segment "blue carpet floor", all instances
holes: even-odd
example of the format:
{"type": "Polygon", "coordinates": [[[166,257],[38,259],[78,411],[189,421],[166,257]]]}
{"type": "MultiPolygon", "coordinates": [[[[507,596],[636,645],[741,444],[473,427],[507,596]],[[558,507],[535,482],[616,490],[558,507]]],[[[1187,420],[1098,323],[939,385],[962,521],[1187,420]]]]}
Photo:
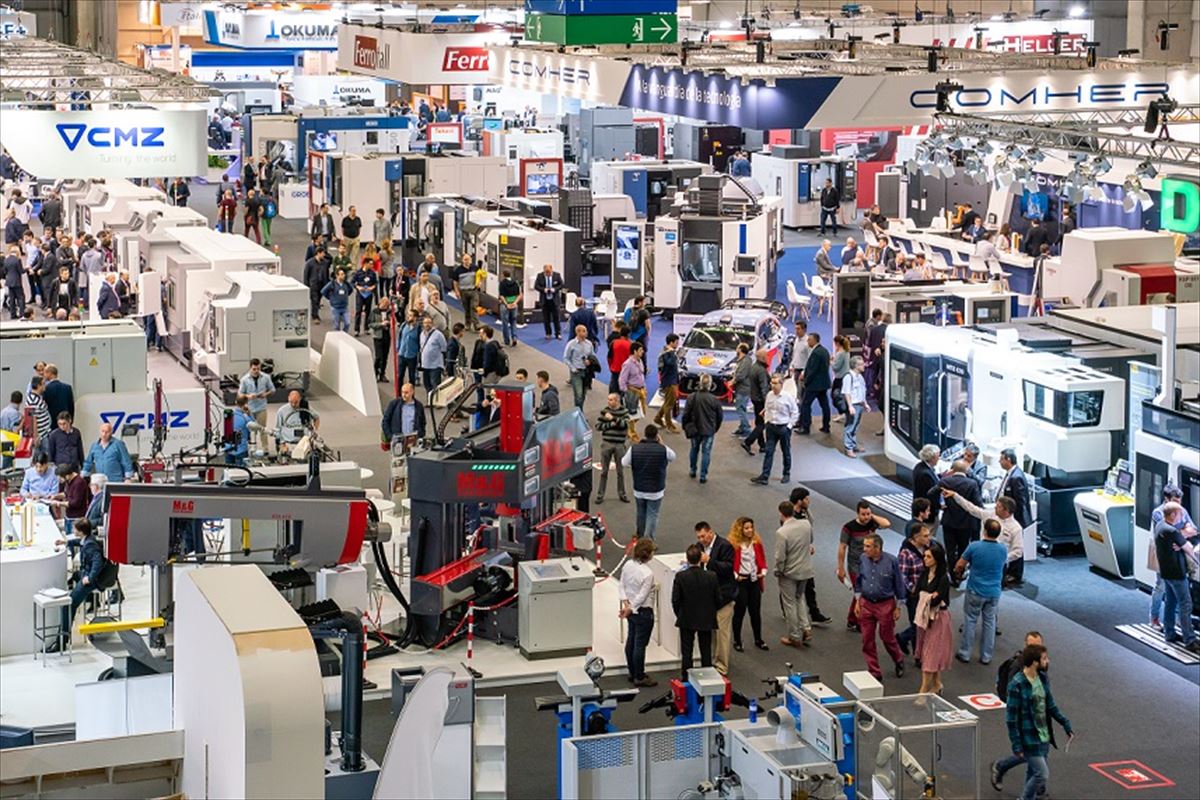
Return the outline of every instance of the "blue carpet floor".
{"type": "MultiPolygon", "coordinates": [[[[803,293],[803,275],[815,275],[814,256],[818,248],[810,247],[793,247],[786,250],[778,261],[776,298],[786,305],[787,299],[786,281],[792,280],[799,291],[803,293]]],[[[570,336],[570,332],[564,330],[564,340],[545,340],[540,312],[533,312],[526,327],[518,329],[517,335],[520,342],[556,359],[561,359],[566,341],[570,336]]],[[[668,334],[672,329],[670,322],[657,315],[652,321],[649,348],[649,363],[654,364],[668,334]]],[[[814,314],[810,322],[810,331],[818,333],[827,347],[831,347],[831,326],[829,321],[814,314]]],[[[586,297],[591,297],[593,284],[608,280],[602,276],[583,277],[582,294],[586,297]]],[[[652,368],[647,376],[647,388],[652,397],[657,390],[657,376],[652,368]]],[[[600,356],[604,369],[597,379],[606,385],[610,377],[602,346],[600,356]]],[[[498,329],[499,321],[488,318],[488,322],[498,329]]],[[[455,306],[456,300],[447,298],[448,303],[455,306]]]]}

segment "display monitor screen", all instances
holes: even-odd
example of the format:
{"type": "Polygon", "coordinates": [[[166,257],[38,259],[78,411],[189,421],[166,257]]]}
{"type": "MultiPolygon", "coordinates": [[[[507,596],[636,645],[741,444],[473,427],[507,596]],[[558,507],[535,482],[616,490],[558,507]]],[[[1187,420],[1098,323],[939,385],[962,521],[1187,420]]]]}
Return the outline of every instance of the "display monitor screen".
{"type": "Polygon", "coordinates": [[[720,268],[720,244],[713,242],[694,242],[684,241],[681,248],[681,267],[684,280],[690,282],[719,283],[721,279],[720,268]]]}
{"type": "Polygon", "coordinates": [[[633,225],[620,225],[614,228],[615,249],[614,262],[617,269],[626,272],[636,272],[640,265],[640,245],[641,231],[640,227],[633,225]]]}
{"type": "Polygon", "coordinates": [[[1133,485],[1133,473],[1127,470],[1119,470],[1117,474],[1116,483],[1116,487],[1121,491],[1127,493],[1129,492],[1133,485]]]}
{"type": "Polygon", "coordinates": [[[308,150],[318,152],[325,152],[336,151],[338,148],[338,134],[334,131],[328,131],[324,132],[309,132],[308,150]]]}
{"type": "Polygon", "coordinates": [[[528,174],[526,177],[526,185],[525,189],[526,196],[548,195],[557,194],[559,187],[559,175],[556,171],[549,173],[544,173],[528,174]]]}
{"type": "Polygon", "coordinates": [[[735,264],[735,272],[741,274],[756,274],[758,261],[756,256],[739,255],[736,259],[735,264]]]}

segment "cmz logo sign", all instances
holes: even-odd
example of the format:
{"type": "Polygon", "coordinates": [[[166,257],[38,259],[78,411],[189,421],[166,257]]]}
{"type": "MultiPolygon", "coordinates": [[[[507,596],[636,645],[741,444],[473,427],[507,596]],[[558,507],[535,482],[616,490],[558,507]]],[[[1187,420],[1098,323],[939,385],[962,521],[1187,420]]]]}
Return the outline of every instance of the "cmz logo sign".
{"type": "MultiPolygon", "coordinates": [[[[123,425],[135,424],[144,429],[155,427],[155,416],[153,411],[145,412],[131,412],[111,411],[99,413],[99,417],[102,423],[110,423],[118,433],[123,425]]],[[[161,424],[167,428],[181,428],[190,427],[190,411],[186,410],[163,412],[160,417],[161,424]]]]}
{"type": "Polygon", "coordinates": [[[136,127],[125,129],[120,128],[96,126],[74,123],[59,123],[55,128],[69,151],[74,151],[83,140],[94,148],[141,147],[165,147],[161,138],[166,130],[162,127],[136,127]]]}

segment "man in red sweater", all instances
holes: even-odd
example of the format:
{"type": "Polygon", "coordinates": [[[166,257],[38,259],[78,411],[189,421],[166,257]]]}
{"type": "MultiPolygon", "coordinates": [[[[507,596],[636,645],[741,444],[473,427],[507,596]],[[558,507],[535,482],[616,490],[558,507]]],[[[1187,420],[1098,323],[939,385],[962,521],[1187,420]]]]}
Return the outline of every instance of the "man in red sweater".
{"type": "Polygon", "coordinates": [[[615,323],[614,329],[607,339],[608,353],[608,364],[610,371],[609,391],[619,393],[619,376],[621,368],[625,361],[629,357],[632,344],[628,335],[629,329],[623,322],[619,321],[615,323]]]}

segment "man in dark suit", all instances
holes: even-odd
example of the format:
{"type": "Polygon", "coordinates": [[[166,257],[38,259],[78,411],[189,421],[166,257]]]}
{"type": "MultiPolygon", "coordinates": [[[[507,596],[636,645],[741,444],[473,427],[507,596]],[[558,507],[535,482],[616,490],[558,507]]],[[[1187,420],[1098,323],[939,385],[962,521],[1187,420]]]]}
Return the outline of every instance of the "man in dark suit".
{"type": "Polygon", "coordinates": [[[810,354],[803,373],[803,393],[800,404],[800,418],[797,432],[803,435],[809,435],[812,422],[811,406],[813,401],[819,403],[823,416],[821,432],[830,433],[831,413],[828,392],[832,384],[830,369],[830,356],[828,351],[820,342],[820,334],[809,332],[807,342],[810,348],[810,354]]]}
{"type": "Polygon", "coordinates": [[[391,443],[403,437],[414,436],[419,440],[424,439],[426,434],[425,410],[423,404],[415,398],[415,391],[412,383],[404,383],[401,388],[400,396],[390,401],[381,418],[381,431],[385,442],[391,443]]]}
{"type": "Polygon", "coordinates": [[[1027,477],[1023,471],[1017,464],[1017,458],[1015,452],[1012,448],[1006,448],[1001,453],[999,461],[1001,468],[1005,470],[1005,475],[998,492],[998,496],[1006,496],[1012,499],[1016,505],[1015,517],[1023,528],[1028,527],[1032,522],[1032,513],[1030,504],[1029,487],[1027,477]]]}
{"type": "Polygon", "coordinates": [[[913,500],[923,498],[930,501],[933,510],[927,523],[931,531],[935,531],[938,523],[938,513],[941,507],[940,490],[940,478],[937,472],[936,467],[940,459],[940,449],[937,445],[927,444],[922,447],[918,454],[919,462],[913,467],[912,476],[913,500]]]}
{"type": "Polygon", "coordinates": [[[717,627],[715,647],[713,653],[713,666],[723,675],[728,674],[732,637],[732,620],[737,590],[734,569],[736,554],[730,542],[715,533],[706,521],[696,523],[695,529],[698,542],[703,549],[701,560],[705,570],[715,575],[718,580],[720,597],[716,614],[717,627]]]}
{"type": "Polygon", "coordinates": [[[719,582],[715,573],[706,570],[701,564],[704,548],[697,544],[692,544],[686,550],[688,568],[675,574],[672,590],[672,606],[680,636],[680,649],[682,675],[685,681],[693,664],[693,651],[697,638],[699,643],[701,667],[712,667],[712,635],[717,626],[717,609],[722,603],[719,582]]]}
{"type": "Polygon", "coordinates": [[[59,379],[59,372],[56,365],[47,364],[43,372],[45,383],[43,397],[52,420],[57,420],[60,413],[67,412],[73,419],[75,412],[73,389],[71,385],[59,379]]]}
{"type": "Polygon", "coordinates": [[[1041,246],[1050,244],[1050,237],[1048,232],[1039,219],[1032,219],[1026,233],[1022,248],[1025,254],[1034,257],[1038,256],[1041,252],[1041,246]]]}
{"type": "Polygon", "coordinates": [[[550,339],[552,335],[558,339],[562,339],[560,312],[560,295],[563,288],[563,278],[554,272],[552,264],[545,264],[542,271],[535,279],[534,287],[537,292],[542,312],[545,338],[550,339]]]}
{"type": "MultiPolygon", "coordinates": [[[[956,564],[970,542],[980,539],[980,522],[958,503],[946,502],[942,521],[943,535],[946,547],[947,563],[952,560],[956,564]]],[[[969,466],[965,460],[955,460],[950,473],[940,479],[940,487],[949,489],[976,506],[982,505],[980,486],[969,474],[969,466]]]]}

